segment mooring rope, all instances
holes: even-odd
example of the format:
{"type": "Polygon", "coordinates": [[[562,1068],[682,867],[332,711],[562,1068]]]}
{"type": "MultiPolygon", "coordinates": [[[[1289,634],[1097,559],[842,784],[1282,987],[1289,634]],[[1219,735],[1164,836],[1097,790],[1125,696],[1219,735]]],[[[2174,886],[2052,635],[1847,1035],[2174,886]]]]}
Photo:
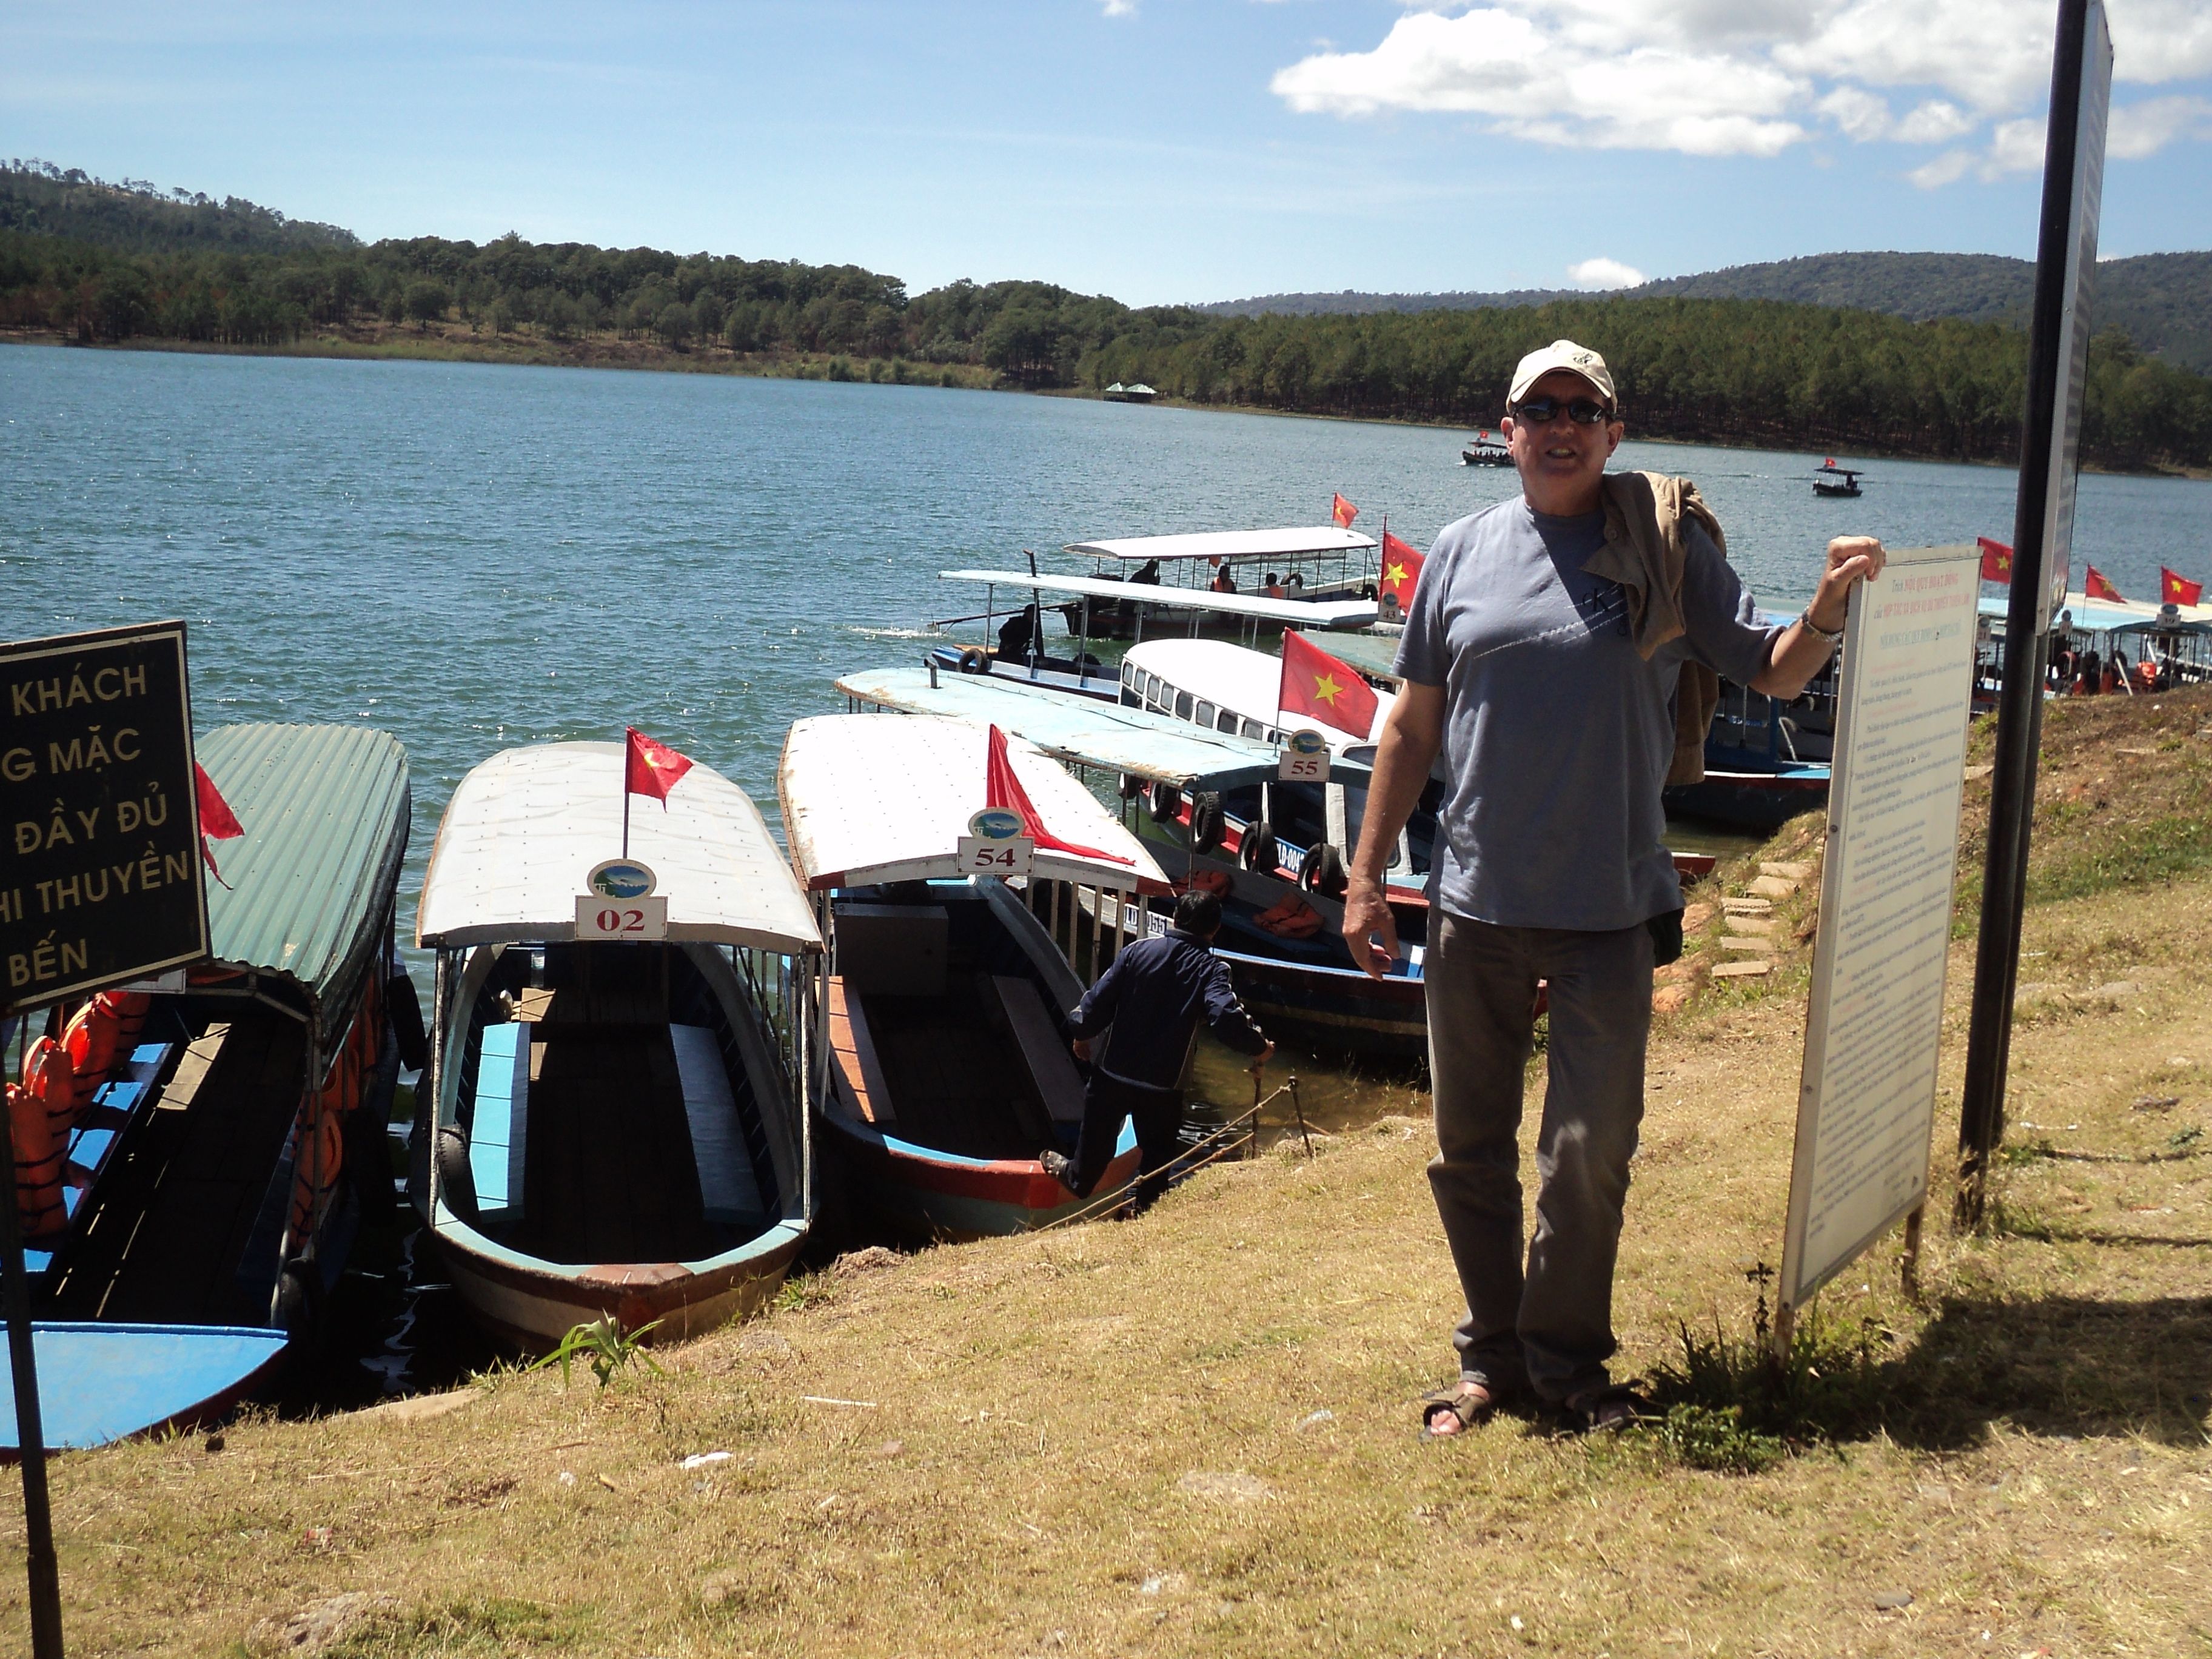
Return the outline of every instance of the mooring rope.
{"type": "MultiPolygon", "coordinates": [[[[1169,1169],[1169,1176],[1185,1178],[1229,1155],[1255,1135],[1261,1111],[1284,1096],[1291,1096],[1303,1139],[1306,1128],[1297,1094],[1297,1079],[1294,1076],[1239,1115],[1213,1128],[1179,1155],[1169,1169]]],[[[1127,1205],[1130,1200],[1130,1188],[1125,1187],[1095,1199],[1043,1225],[1031,1230],[1032,1234],[1042,1234],[1089,1220],[1127,1205]]],[[[1308,1157],[1313,1156],[1310,1137],[1304,1139],[1308,1157]]]]}

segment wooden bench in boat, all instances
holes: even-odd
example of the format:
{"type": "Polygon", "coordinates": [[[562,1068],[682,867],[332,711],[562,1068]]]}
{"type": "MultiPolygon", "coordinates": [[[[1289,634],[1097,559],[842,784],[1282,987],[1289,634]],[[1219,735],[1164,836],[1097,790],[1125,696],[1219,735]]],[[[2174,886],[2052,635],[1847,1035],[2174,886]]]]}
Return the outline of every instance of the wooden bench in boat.
{"type": "MultiPolygon", "coordinates": [[[[66,1158],[63,1200],[71,1229],[48,1249],[24,1248],[25,1271],[35,1281],[67,1250],[85,1199],[116,1154],[128,1131],[162,1097],[161,1080],[183,1044],[177,1042],[148,1042],[137,1045],[130,1056],[97,1091],[82,1119],[71,1132],[66,1158]]],[[[219,1048],[222,1028],[211,1028],[210,1035],[219,1048]]],[[[204,1066],[191,1080],[205,1073],[204,1066]]]]}
{"type": "MultiPolygon", "coordinates": [[[[495,1224],[524,1219],[532,1085],[543,1072],[545,1042],[553,1036],[573,1042],[590,1028],[551,1016],[554,1002],[524,1005],[525,1018],[483,1028],[469,1144],[470,1164],[480,1222],[495,1224]]],[[[704,1220],[738,1227],[764,1224],[766,1207],[720,1043],[714,1031],[700,1024],[662,1024],[672,1045],[704,1220]]],[[[619,1123],[609,1123],[610,1133],[620,1133],[619,1123]]]]}
{"type": "Polygon", "coordinates": [[[1052,1121],[1057,1124],[1080,1124],[1085,1087],[1036,981],[1019,975],[993,975],[991,983],[1052,1121]]]}
{"type": "Polygon", "coordinates": [[[896,1114],[860,995],[851,991],[843,975],[835,975],[828,981],[830,1046],[836,1066],[836,1079],[865,1121],[880,1127],[896,1122],[896,1114]]]}

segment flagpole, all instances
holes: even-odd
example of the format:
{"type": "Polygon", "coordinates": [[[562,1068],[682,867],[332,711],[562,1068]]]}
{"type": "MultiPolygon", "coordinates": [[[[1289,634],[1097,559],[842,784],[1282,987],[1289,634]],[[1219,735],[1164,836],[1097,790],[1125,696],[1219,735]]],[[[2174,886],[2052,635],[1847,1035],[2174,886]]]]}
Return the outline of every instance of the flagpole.
{"type": "Polygon", "coordinates": [[[621,857],[627,862],[629,854],[629,805],[631,792],[629,784],[629,754],[633,746],[628,728],[626,729],[622,776],[623,794],[621,857]]]}

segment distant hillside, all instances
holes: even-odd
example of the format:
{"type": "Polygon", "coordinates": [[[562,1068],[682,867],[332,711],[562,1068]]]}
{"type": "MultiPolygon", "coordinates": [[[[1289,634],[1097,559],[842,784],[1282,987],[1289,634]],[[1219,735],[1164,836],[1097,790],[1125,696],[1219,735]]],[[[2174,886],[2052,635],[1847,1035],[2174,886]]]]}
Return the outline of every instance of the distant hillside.
{"type": "Polygon", "coordinates": [[[207,196],[131,179],[113,184],[46,162],[15,159],[0,167],[0,230],[55,236],[128,252],[207,251],[277,252],[309,248],[357,247],[358,238],[340,227],[298,220],[236,197],[217,202],[207,196]]]}
{"type": "MultiPolygon", "coordinates": [[[[1996,255],[1863,252],[1824,254],[1657,280],[1619,293],[1618,298],[1664,297],[1766,300],[1872,311],[1917,320],[1946,318],[2024,325],[2033,303],[2033,263],[1996,255]]],[[[2212,371],[2212,252],[2140,255],[2100,264],[2096,326],[2122,331],[2144,353],[2199,373],[2212,371]]],[[[1199,311],[1218,315],[1306,315],[1527,307],[1574,296],[1558,291],[1522,290],[1498,294],[1283,294],[1197,307],[1199,311]]]]}

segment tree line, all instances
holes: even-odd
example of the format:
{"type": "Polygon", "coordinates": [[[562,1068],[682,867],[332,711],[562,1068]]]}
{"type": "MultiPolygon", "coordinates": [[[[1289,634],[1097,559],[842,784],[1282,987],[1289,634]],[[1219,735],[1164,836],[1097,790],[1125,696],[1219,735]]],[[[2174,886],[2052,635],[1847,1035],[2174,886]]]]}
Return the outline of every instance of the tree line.
{"type": "MultiPolygon", "coordinates": [[[[58,332],[79,343],[167,340],[270,348],[363,331],[574,352],[606,343],[735,366],[814,358],[911,367],[955,366],[1023,389],[1090,388],[1139,380],[1193,404],[1496,426],[1511,367],[1527,349],[1564,336],[1597,348],[1613,368],[1632,428],[1641,436],[2003,460],[2018,453],[2026,337],[2006,324],[1905,318],[1771,300],[1581,297],[1512,308],[1334,315],[1215,316],[1186,307],[1134,307],[1048,283],[957,282],[915,296],[896,277],[850,266],[526,241],[512,234],[485,244],[425,237],[362,244],[331,227],[304,226],[252,205],[0,168],[0,328],[58,332]]],[[[2084,457],[2100,465],[2212,467],[2212,380],[2145,356],[2110,331],[2092,347],[2084,457]]]]}

